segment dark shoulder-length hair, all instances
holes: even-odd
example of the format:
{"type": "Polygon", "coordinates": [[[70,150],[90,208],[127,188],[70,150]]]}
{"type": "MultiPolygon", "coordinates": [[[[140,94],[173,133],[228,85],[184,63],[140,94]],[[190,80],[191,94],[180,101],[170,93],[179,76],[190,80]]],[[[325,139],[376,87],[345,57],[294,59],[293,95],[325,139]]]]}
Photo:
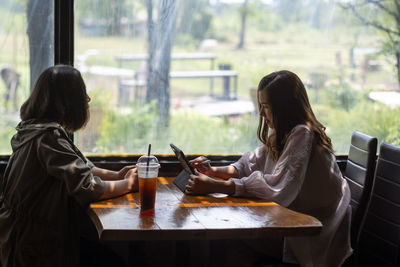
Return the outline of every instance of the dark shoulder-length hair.
{"type": "MultiPolygon", "coordinates": [[[[275,160],[278,159],[284,147],[288,135],[293,128],[300,124],[304,124],[308,126],[314,134],[317,144],[321,145],[326,151],[333,153],[331,140],[325,133],[325,128],[316,118],[312,110],[304,85],[298,76],[294,73],[286,70],[282,70],[270,74],[262,78],[259,84],[257,97],[259,97],[259,92],[265,90],[271,110],[274,129],[272,134],[268,136],[268,126],[264,117],[260,116],[260,119],[257,134],[260,141],[266,145],[267,150],[275,160]]],[[[260,101],[258,98],[259,109],[261,109],[260,101]]]]}
{"type": "Polygon", "coordinates": [[[79,71],[72,66],[62,65],[57,65],[48,68],[42,72],[38,79],[30,96],[21,107],[20,114],[22,120],[35,119],[42,121],[47,121],[56,122],[63,126],[67,131],[72,132],[77,130],[83,127],[89,119],[88,98],[86,91],[86,87],[79,71]]]}

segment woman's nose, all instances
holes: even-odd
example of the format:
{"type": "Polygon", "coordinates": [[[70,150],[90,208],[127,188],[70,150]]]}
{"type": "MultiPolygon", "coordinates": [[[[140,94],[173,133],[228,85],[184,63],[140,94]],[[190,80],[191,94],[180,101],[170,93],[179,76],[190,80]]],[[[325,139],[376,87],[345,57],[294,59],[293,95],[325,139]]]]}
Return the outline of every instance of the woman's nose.
{"type": "Polygon", "coordinates": [[[91,100],[91,99],[87,94],[87,102],[90,102],[91,100]]]}

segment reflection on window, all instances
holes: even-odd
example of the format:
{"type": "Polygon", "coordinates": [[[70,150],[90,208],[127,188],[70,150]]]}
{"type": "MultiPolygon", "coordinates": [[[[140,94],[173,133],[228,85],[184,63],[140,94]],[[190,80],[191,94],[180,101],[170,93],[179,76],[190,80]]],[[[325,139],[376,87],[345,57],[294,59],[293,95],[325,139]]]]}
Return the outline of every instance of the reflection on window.
{"type": "Polygon", "coordinates": [[[11,137],[15,132],[15,127],[19,121],[19,108],[29,95],[31,86],[33,85],[41,71],[53,64],[54,24],[53,16],[54,4],[54,0],[29,0],[25,1],[11,0],[2,0],[0,3],[0,70],[1,74],[0,89],[0,112],[1,116],[0,125],[0,154],[10,154],[11,150],[10,141],[11,137]]]}
{"type": "MultiPolygon", "coordinates": [[[[399,63],[398,50],[399,35],[389,35],[360,20],[347,4],[364,1],[284,0],[192,0],[173,1],[164,0],[80,0],[75,2],[75,66],[82,71],[91,99],[91,119],[86,128],[75,135],[76,144],[86,153],[145,153],[148,142],[152,143],[153,153],[171,153],[168,144],[172,142],[188,153],[208,153],[229,154],[240,153],[252,149],[259,143],[256,137],[258,119],[255,90],[260,79],[274,70],[287,69],[297,72],[306,85],[312,106],[319,120],[326,126],[337,154],[347,154],[352,131],[357,130],[376,136],[382,141],[400,145],[399,80],[397,76],[399,63]]],[[[0,153],[10,153],[9,140],[19,119],[17,109],[27,97],[31,86],[40,72],[46,67],[53,64],[53,0],[1,0],[0,5],[0,66],[2,73],[0,107],[0,153]]],[[[396,20],[386,11],[373,4],[358,5],[357,14],[365,18],[374,18],[389,30],[396,26],[396,20]]],[[[389,11],[394,1],[385,1],[389,11]]]]}
{"type": "Polygon", "coordinates": [[[173,142],[189,153],[240,153],[253,148],[258,142],[256,137],[257,117],[255,89],[262,76],[279,69],[289,69],[299,74],[305,83],[316,115],[326,126],[337,153],[348,153],[351,133],[355,128],[393,143],[397,141],[391,131],[397,132],[395,114],[398,110],[378,101],[373,104],[369,94],[371,90],[388,89],[393,90],[397,88],[394,72],[384,56],[379,54],[381,35],[373,29],[362,25],[348,10],[331,1],[221,1],[113,1],[87,0],[76,2],[76,66],[82,70],[93,100],[91,104],[91,121],[75,140],[84,151],[95,153],[144,153],[148,143],[152,143],[155,153],[170,153],[168,143],[173,142]]]}
{"type": "Polygon", "coordinates": [[[206,1],[115,1],[76,1],[75,41],[75,65],[83,74],[91,99],[91,119],[85,130],[76,135],[76,142],[83,151],[94,153],[143,153],[150,142],[154,153],[172,153],[168,143],[174,143],[189,153],[239,153],[257,145],[256,130],[258,121],[254,105],[250,98],[248,89],[254,85],[243,80],[239,70],[235,69],[231,54],[235,49],[225,55],[227,44],[215,38],[213,25],[217,17],[215,7],[206,1]]]}
{"type": "MultiPolygon", "coordinates": [[[[382,34],[374,28],[363,25],[348,8],[344,8],[343,2],[315,0],[302,1],[286,0],[200,1],[196,0],[174,1],[127,1],[83,0],[76,2],[76,32],[75,63],[84,75],[92,99],[91,108],[91,121],[85,130],[78,134],[76,141],[84,151],[94,153],[145,153],[148,142],[152,143],[155,153],[170,153],[168,144],[172,142],[188,153],[240,153],[254,148],[258,143],[256,132],[258,120],[255,89],[263,76],[275,70],[288,69],[298,73],[306,85],[311,102],[318,119],[326,126],[337,154],[348,154],[351,132],[357,129],[387,142],[400,143],[399,126],[399,100],[389,104],[390,96],[374,97],[375,91],[398,91],[396,71],[393,67],[393,57],[382,53],[382,34]]],[[[361,13],[368,16],[369,12],[376,12],[371,8],[365,8],[361,13]]]]}

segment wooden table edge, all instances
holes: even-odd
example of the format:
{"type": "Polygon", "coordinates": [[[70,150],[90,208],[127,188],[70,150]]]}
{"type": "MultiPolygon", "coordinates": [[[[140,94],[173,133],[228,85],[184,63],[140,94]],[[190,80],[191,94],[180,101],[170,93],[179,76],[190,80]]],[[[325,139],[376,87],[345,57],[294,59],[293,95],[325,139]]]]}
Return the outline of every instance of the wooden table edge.
{"type": "Polygon", "coordinates": [[[97,218],[95,224],[98,234],[99,240],[116,241],[166,240],[217,240],[240,239],[254,239],[274,237],[307,236],[314,236],[319,234],[322,229],[322,223],[318,226],[305,226],[295,232],[294,234],[292,230],[282,227],[258,229],[252,228],[224,229],[216,228],[203,230],[205,229],[139,229],[126,231],[126,229],[108,229],[104,230],[100,222],[97,218]],[[183,231],[186,234],[182,234],[183,231]]]}

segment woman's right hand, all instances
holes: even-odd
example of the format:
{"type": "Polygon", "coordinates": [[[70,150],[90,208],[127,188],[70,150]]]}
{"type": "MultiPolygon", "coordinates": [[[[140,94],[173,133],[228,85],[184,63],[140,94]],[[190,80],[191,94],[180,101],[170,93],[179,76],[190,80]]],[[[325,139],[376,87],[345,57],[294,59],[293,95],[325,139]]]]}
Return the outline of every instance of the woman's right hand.
{"type": "Polygon", "coordinates": [[[124,177],[125,181],[126,179],[128,183],[128,190],[132,192],[137,192],[139,187],[138,180],[137,168],[132,168],[127,171],[124,177]]]}
{"type": "Polygon", "coordinates": [[[207,158],[203,156],[201,156],[194,159],[189,162],[191,166],[199,171],[199,172],[204,174],[208,176],[212,176],[213,175],[213,171],[211,166],[210,164],[210,160],[207,158]]]}

